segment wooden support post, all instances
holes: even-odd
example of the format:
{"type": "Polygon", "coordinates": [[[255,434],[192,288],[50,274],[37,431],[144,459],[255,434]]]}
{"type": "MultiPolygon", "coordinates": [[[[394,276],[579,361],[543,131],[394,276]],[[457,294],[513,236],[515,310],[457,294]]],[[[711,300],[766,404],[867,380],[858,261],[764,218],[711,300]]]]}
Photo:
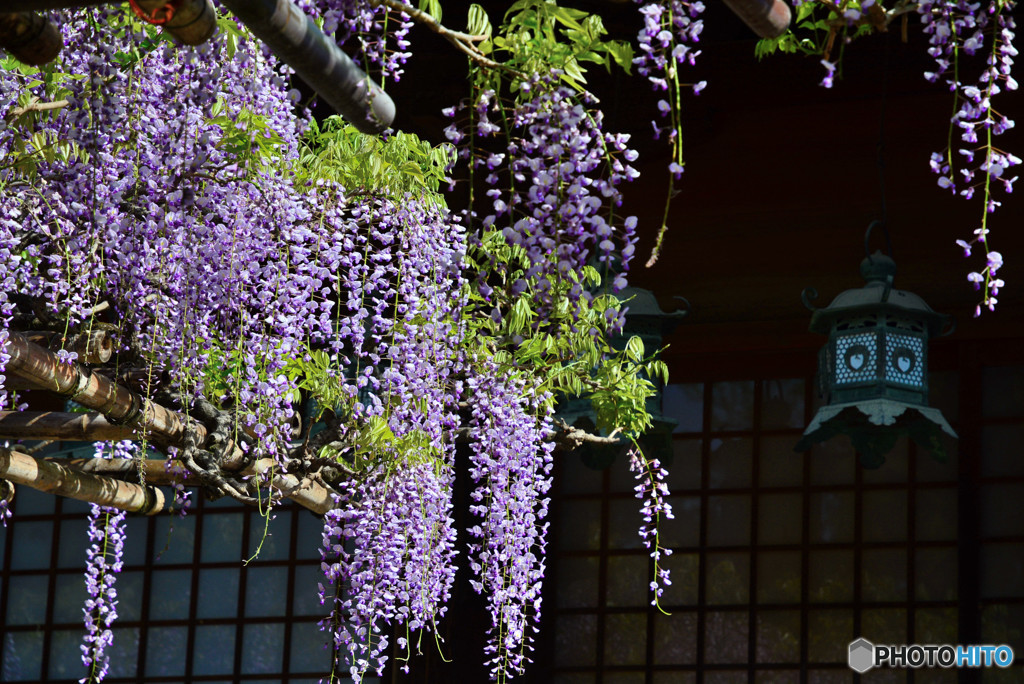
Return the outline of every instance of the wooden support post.
{"type": "Polygon", "coordinates": [[[76,471],[55,461],[46,461],[6,448],[0,448],[0,477],[14,483],[28,486],[38,490],[131,512],[149,515],[161,512],[164,508],[165,500],[163,492],[156,487],[140,485],[76,471]]]}

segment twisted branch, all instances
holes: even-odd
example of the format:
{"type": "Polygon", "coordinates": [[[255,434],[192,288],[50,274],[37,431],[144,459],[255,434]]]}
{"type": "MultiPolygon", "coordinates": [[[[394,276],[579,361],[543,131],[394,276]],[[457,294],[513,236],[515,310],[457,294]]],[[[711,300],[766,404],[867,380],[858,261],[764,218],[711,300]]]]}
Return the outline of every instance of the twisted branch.
{"type": "Polygon", "coordinates": [[[440,35],[475,62],[486,67],[508,71],[521,77],[526,75],[506,65],[486,57],[476,44],[490,39],[490,36],[479,34],[470,34],[449,29],[432,16],[400,0],[371,0],[371,4],[375,6],[384,6],[391,10],[404,13],[413,20],[425,26],[430,30],[440,35]]]}

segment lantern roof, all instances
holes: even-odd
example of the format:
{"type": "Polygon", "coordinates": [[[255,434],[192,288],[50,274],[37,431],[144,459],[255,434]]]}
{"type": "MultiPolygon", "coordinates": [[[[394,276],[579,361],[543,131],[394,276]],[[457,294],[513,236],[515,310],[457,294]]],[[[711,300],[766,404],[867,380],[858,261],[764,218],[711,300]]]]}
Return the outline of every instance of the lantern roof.
{"type": "Polygon", "coordinates": [[[642,317],[663,320],[667,322],[678,321],[685,317],[688,313],[688,302],[685,308],[669,312],[662,310],[653,292],[645,289],[627,286],[614,295],[628,307],[627,316],[627,321],[631,318],[642,317]]]}
{"type": "Polygon", "coordinates": [[[863,287],[844,291],[834,298],[827,308],[814,309],[810,325],[811,332],[828,335],[836,319],[874,313],[885,313],[924,320],[930,337],[938,337],[950,316],[935,312],[920,296],[907,291],[895,289],[891,286],[897,269],[892,258],[878,251],[862,261],[860,271],[866,282],[863,287]]]}

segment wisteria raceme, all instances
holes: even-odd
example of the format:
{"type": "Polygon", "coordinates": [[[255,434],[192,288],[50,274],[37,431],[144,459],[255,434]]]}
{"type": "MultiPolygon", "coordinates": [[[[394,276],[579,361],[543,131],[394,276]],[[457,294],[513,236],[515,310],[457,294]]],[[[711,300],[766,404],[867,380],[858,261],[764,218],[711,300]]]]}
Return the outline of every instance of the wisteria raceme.
{"type": "MultiPolygon", "coordinates": [[[[7,293],[15,291],[16,274],[25,267],[21,262],[16,231],[19,227],[21,214],[18,208],[8,202],[0,202],[0,410],[6,409],[8,399],[8,393],[5,383],[6,378],[5,373],[9,356],[5,350],[5,344],[8,337],[8,329],[13,310],[7,293]]],[[[5,70],[0,70],[0,159],[7,158],[13,138],[14,132],[9,129],[6,116],[8,111],[16,102],[16,96],[20,89],[19,79],[12,73],[5,70]]],[[[4,514],[10,515],[4,504],[4,514]]]]}
{"type": "Polygon", "coordinates": [[[114,640],[111,626],[116,618],[117,594],[115,586],[115,577],[122,569],[125,512],[115,509],[102,507],[92,504],[89,517],[89,538],[91,543],[87,550],[86,590],[89,596],[85,604],[85,624],[87,632],[82,647],[82,661],[89,669],[89,674],[79,682],[91,684],[102,681],[109,671],[109,648],[114,640]]]}
{"type": "Polygon", "coordinates": [[[358,47],[353,48],[368,64],[378,68],[383,79],[400,80],[404,65],[410,56],[408,34],[413,24],[407,13],[389,9],[385,3],[371,2],[367,0],[301,0],[297,4],[312,15],[322,17],[324,32],[335,37],[340,46],[354,37],[358,47]]]}
{"type": "MultiPolygon", "coordinates": [[[[604,133],[602,113],[591,108],[594,102],[589,94],[558,85],[557,75],[533,76],[519,83],[520,101],[503,114],[497,93],[482,90],[473,104],[444,110],[452,118],[459,112],[470,112],[470,131],[453,122],[445,131],[448,140],[459,147],[459,156],[484,175],[490,206],[481,223],[482,230],[500,230],[508,244],[522,247],[530,264],[523,275],[510,286],[514,296],[528,292],[542,315],[553,299],[550,277],[566,278],[590,263],[616,263],[621,272],[610,285],[615,292],[627,286],[625,273],[635,253],[637,217],[620,217],[617,212],[622,202],[622,184],[640,175],[632,165],[638,154],[628,147],[629,135],[604,133]],[[505,142],[504,151],[475,153],[475,138],[493,138],[505,142]]],[[[591,296],[577,283],[567,293],[571,301],[591,296]]],[[[609,309],[609,315],[615,318],[612,327],[621,327],[624,311],[609,309]]],[[[485,300],[490,300],[490,286],[482,282],[479,289],[485,300]]],[[[495,308],[494,317],[502,314],[495,308]]]]}
{"type": "Polygon", "coordinates": [[[982,3],[963,0],[928,0],[917,5],[925,32],[929,37],[929,54],[935,59],[936,69],[924,75],[931,83],[943,79],[956,98],[958,108],[951,121],[964,145],[956,150],[958,156],[954,157],[952,147],[931,155],[931,169],[938,174],[938,185],[969,200],[980,190],[983,207],[981,224],[971,240],[956,240],[968,257],[974,244],[980,244],[986,253],[986,265],[981,271],[969,273],[968,280],[983,292],[982,303],[977,306],[975,316],[980,314],[982,305],[994,311],[999,290],[1004,284],[997,272],[1003,261],[1001,253],[990,250],[988,217],[1001,203],[992,196],[993,186],[1000,183],[1008,194],[1017,178],[1009,169],[1022,163],[1020,158],[997,147],[992,139],[1013,127],[1015,122],[993,108],[993,98],[1004,90],[1016,90],[1018,85],[1011,72],[1017,51],[1013,45],[1015,24],[1012,12],[1014,3],[1003,0],[991,0],[983,8],[982,3]],[[975,83],[967,83],[957,80],[962,70],[955,67],[962,56],[971,57],[979,53],[985,54],[986,65],[975,83]]]}
{"type": "MultiPolygon", "coordinates": [[[[321,629],[330,633],[335,657],[330,683],[345,674],[358,682],[371,671],[379,675],[386,661],[390,628],[404,629],[406,633],[434,631],[436,620],[444,615],[454,577],[454,550],[455,532],[450,516],[451,464],[425,462],[417,464],[397,462],[373,472],[342,495],[338,507],[325,516],[321,567],[327,584],[320,584],[321,603],[329,603],[332,614],[320,623],[321,629]],[[348,673],[339,673],[336,669],[349,662],[348,673]]],[[[399,648],[407,653],[411,645],[407,637],[400,637],[399,648]]]]}
{"type": "MultiPolygon", "coordinates": [[[[615,209],[622,203],[620,183],[635,178],[640,174],[628,163],[636,159],[636,153],[626,147],[628,136],[605,134],[602,130],[602,114],[588,109],[593,103],[586,93],[578,94],[563,86],[555,86],[547,79],[535,78],[521,85],[522,91],[535,93],[534,97],[519,104],[512,112],[512,139],[508,147],[509,171],[512,176],[512,191],[503,191],[494,169],[505,160],[503,154],[494,154],[481,161],[488,167],[494,213],[483,219],[486,228],[500,219],[505,223],[504,234],[509,242],[524,247],[533,265],[526,275],[529,280],[554,270],[562,277],[578,271],[594,257],[602,263],[615,255],[627,269],[634,252],[636,218],[631,216],[621,223],[613,218],[615,209]],[[609,153],[613,155],[607,178],[600,174],[609,153]]],[[[614,289],[626,286],[623,277],[614,289]]]]}
{"type": "Polygon", "coordinates": [[[669,570],[663,566],[662,559],[672,554],[672,550],[661,545],[659,535],[659,529],[662,519],[674,519],[671,506],[665,499],[670,494],[664,479],[669,475],[657,459],[648,459],[638,447],[634,446],[629,453],[629,466],[638,482],[634,489],[636,497],[642,501],[641,513],[644,523],[638,530],[644,546],[651,551],[650,555],[654,562],[654,577],[651,582],[650,587],[653,594],[652,605],[658,606],[665,587],[671,583],[669,570]]]}
{"type": "Polygon", "coordinates": [[[6,529],[8,521],[12,516],[12,514],[9,508],[9,503],[7,499],[0,497],[0,521],[6,529]]]}
{"type": "Polygon", "coordinates": [[[6,352],[6,344],[9,334],[8,330],[13,311],[7,292],[15,291],[16,274],[19,270],[21,259],[17,252],[17,240],[14,229],[18,226],[14,219],[17,214],[11,210],[10,217],[4,216],[5,210],[0,208],[0,410],[6,409],[8,402],[8,393],[5,382],[6,365],[10,359],[10,355],[6,352]]]}
{"type": "MultiPolygon", "coordinates": [[[[646,76],[656,91],[664,92],[666,99],[659,100],[658,109],[662,118],[669,117],[667,125],[652,120],[655,138],[665,134],[674,151],[668,168],[677,180],[683,171],[680,106],[682,93],[686,86],[680,82],[678,71],[683,64],[694,65],[701,51],[693,47],[699,42],[703,27],[702,14],[706,6],[699,0],[665,0],[658,2],[637,1],[645,25],[638,35],[639,54],[633,60],[640,74],[646,76]]],[[[689,86],[694,94],[698,94],[708,85],[704,80],[689,86]]]]}
{"type": "Polygon", "coordinates": [[[474,397],[471,424],[474,429],[470,474],[475,483],[470,510],[481,521],[470,528],[470,566],[476,579],[471,581],[476,591],[487,597],[492,621],[486,653],[492,680],[503,681],[522,671],[527,663],[540,616],[547,528],[548,492],[551,483],[552,445],[546,438],[548,419],[538,419],[542,397],[534,395],[532,405],[520,378],[484,363],[483,371],[467,379],[467,387],[474,397]]]}
{"type": "MultiPolygon", "coordinates": [[[[86,632],[81,648],[83,664],[89,668],[89,674],[79,681],[85,684],[96,684],[105,678],[109,670],[109,649],[113,641],[111,626],[117,617],[117,591],[115,585],[116,576],[122,569],[123,548],[125,539],[125,511],[91,504],[90,508],[88,534],[91,543],[86,552],[87,562],[85,581],[88,596],[84,608],[86,632]]],[[[133,459],[137,451],[136,445],[129,441],[110,444],[100,442],[96,444],[96,458],[133,459]]]]}
{"type": "Polygon", "coordinates": [[[381,199],[369,210],[373,217],[366,238],[370,259],[358,259],[348,271],[348,308],[354,315],[338,332],[355,359],[356,382],[365,405],[355,408],[366,420],[386,415],[389,429],[403,449],[376,454],[378,461],[367,474],[344,485],[338,506],[325,517],[322,568],[329,588],[320,587],[321,601],[331,603],[331,615],[320,623],[321,629],[331,633],[336,667],[349,662],[349,674],[359,682],[369,671],[379,673],[387,658],[388,626],[404,629],[407,636],[399,637],[399,648],[408,654],[412,647],[409,634],[434,631],[435,621],[444,615],[454,577],[455,531],[450,513],[459,386],[457,375],[463,370],[461,325],[455,313],[463,307],[461,265],[466,243],[460,227],[443,211],[427,206],[410,196],[400,205],[381,199]]]}

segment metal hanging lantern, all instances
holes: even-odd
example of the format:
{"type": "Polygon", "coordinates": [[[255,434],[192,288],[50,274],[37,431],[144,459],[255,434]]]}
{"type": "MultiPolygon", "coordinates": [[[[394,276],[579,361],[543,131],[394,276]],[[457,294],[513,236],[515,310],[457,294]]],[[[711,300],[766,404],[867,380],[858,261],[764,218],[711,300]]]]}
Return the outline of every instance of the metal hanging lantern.
{"type": "Polygon", "coordinates": [[[929,339],[952,332],[951,317],[933,311],[919,295],[892,288],[896,267],[891,257],[880,252],[868,254],[867,244],[875,221],[868,229],[865,239],[865,258],[859,270],[866,281],[865,287],[843,291],[826,308],[816,308],[809,303],[817,294],[812,287],[803,292],[803,302],[813,313],[809,330],[829,336],[828,342],[819,353],[819,390],[824,402],[796,446],[796,451],[807,451],[814,444],[842,434],[848,435],[865,468],[878,468],[901,435],[905,434],[941,462],[946,458],[941,438],[943,432],[955,438],[956,434],[938,409],[928,407],[928,379],[927,352],[929,339]]]}

